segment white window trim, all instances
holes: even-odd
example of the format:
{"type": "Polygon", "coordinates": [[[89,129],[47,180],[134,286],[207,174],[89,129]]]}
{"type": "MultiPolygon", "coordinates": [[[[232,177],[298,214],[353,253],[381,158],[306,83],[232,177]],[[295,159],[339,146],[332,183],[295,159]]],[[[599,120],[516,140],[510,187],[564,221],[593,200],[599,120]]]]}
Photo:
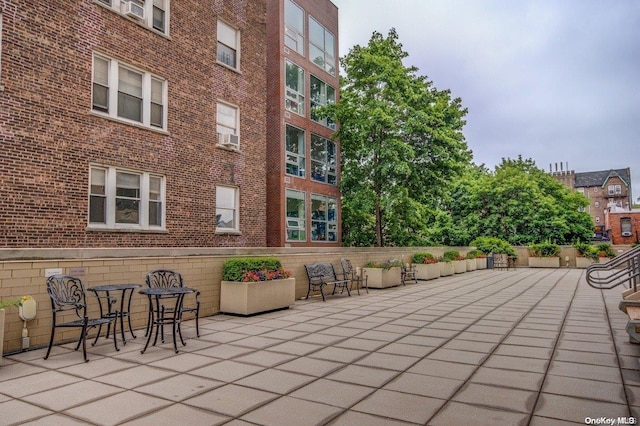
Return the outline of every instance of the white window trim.
{"type": "Polygon", "coordinates": [[[241,149],[240,118],[241,120],[240,110],[240,106],[221,100],[217,100],[216,107],[216,146],[225,149],[235,151],[240,151],[241,149]],[[228,107],[233,108],[236,112],[236,127],[232,134],[238,136],[238,143],[237,147],[227,147],[221,143],[221,134],[218,130],[217,111],[217,105],[222,104],[228,107]]]}
{"type": "Polygon", "coordinates": [[[311,145],[309,151],[309,158],[311,167],[309,171],[310,179],[315,182],[326,184],[332,186],[338,186],[338,154],[337,150],[338,148],[336,142],[329,139],[325,137],[311,133],[311,145]],[[326,180],[320,180],[314,179],[313,174],[313,168],[314,162],[321,162],[313,158],[313,139],[314,137],[322,139],[324,142],[324,159],[322,162],[326,167],[326,180]],[[330,173],[330,162],[328,158],[328,151],[327,147],[330,142],[334,145],[334,149],[335,163],[333,167],[334,171],[330,173]],[[329,176],[333,176],[335,180],[335,183],[329,183],[329,176]]]}
{"type": "Polygon", "coordinates": [[[167,131],[168,105],[168,86],[167,82],[164,78],[101,54],[94,53],[92,61],[91,110],[92,113],[118,121],[158,131],[167,131]],[[123,67],[142,74],[142,122],[137,121],[118,116],[118,79],[119,67],[123,67]],[[108,93],[109,112],[104,112],[93,109],[93,74],[95,58],[99,58],[108,61],[109,65],[108,78],[109,80],[108,93]],[[151,84],[152,78],[162,82],[163,127],[151,126],[151,84]]]}
{"type": "Polygon", "coordinates": [[[306,114],[306,72],[303,67],[300,66],[294,62],[287,59],[285,61],[284,85],[285,97],[285,110],[304,117],[306,114]],[[294,91],[287,86],[286,76],[286,72],[287,62],[295,66],[299,69],[302,70],[303,80],[302,84],[303,92],[296,91],[296,99],[289,98],[287,95],[288,90],[294,91]],[[286,107],[286,103],[288,99],[295,101],[298,105],[302,105],[302,111],[295,111],[286,107]]]}
{"type": "MultiPolygon", "coordinates": [[[[292,0],[285,0],[299,9],[302,13],[303,18],[302,23],[303,27],[301,33],[297,28],[287,25],[286,20],[286,15],[284,20],[285,26],[284,39],[285,37],[284,45],[289,49],[293,49],[297,53],[303,56],[305,55],[305,24],[306,22],[304,9],[292,0]],[[300,50],[294,49],[286,44],[287,34],[287,30],[296,35],[298,45],[301,47],[300,50]]],[[[286,12],[286,4],[285,6],[285,14],[286,12]]]]}
{"type": "Polygon", "coordinates": [[[309,95],[310,103],[310,116],[311,120],[335,131],[337,125],[330,118],[326,117],[322,119],[318,120],[311,117],[314,109],[314,107],[322,107],[336,103],[335,102],[336,91],[335,87],[329,84],[325,81],[315,75],[311,74],[309,78],[310,84],[310,91],[309,95]],[[320,82],[321,91],[321,96],[324,100],[324,103],[320,102],[315,102],[312,95],[311,90],[311,82],[312,78],[320,82]],[[327,88],[333,88],[334,96],[333,101],[329,101],[327,93],[327,88]]]}
{"type": "Polygon", "coordinates": [[[306,144],[306,131],[303,129],[292,125],[285,122],[285,133],[284,137],[285,145],[285,173],[289,176],[305,179],[307,173],[306,166],[307,149],[306,144]],[[291,127],[296,129],[302,131],[303,135],[303,143],[302,141],[303,154],[296,153],[287,150],[287,127],[291,127]],[[287,172],[287,164],[289,164],[287,157],[290,155],[295,157],[299,161],[294,165],[300,168],[300,160],[302,160],[303,167],[302,174],[292,174],[287,172]]]}
{"type": "MultiPolygon", "coordinates": [[[[218,228],[216,223],[215,225],[215,234],[231,234],[236,235],[240,234],[240,220],[239,222],[240,214],[240,188],[236,186],[228,185],[216,185],[216,198],[217,196],[217,191],[220,187],[232,189],[234,192],[234,218],[233,220],[236,225],[235,228],[218,228]]],[[[215,212],[216,217],[217,215],[217,210],[218,206],[216,201],[215,212]]]]}
{"type": "Polygon", "coordinates": [[[148,230],[164,231],[166,227],[166,180],[165,176],[158,174],[96,164],[90,164],[89,169],[88,198],[87,224],[87,229],[106,230],[127,230],[131,231],[148,230]],[[116,177],[118,172],[122,172],[136,174],[140,176],[140,208],[139,213],[140,223],[136,224],[132,224],[116,223],[116,177]],[[91,174],[93,169],[99,169],[105,171],[105,202],[106,204],[105,223],[90,222],[91,174]],[[161,219],[162,226],[149,225],[148,221],[149,217],[149,201],[150,177],[156,177],[161,179],[161,188],[160,201],[162,206],[161,219]]]}
{"type": "Polygon", "coordinates": [[[287,198],[302,200],[304,203],[304,207],[303,211],[304,217],[291,217],[287,216],[286,206],[285,209],[285,240],[288,242],[307,242],[307,197],[306,192],[289,188],[285,188],[285,207],[287,198]],[[289,239],[289,231],[290,229],[302,232],[303,239],[289,239]],[[289,227],[289,221],[297,221],[298,227],[289,227]],[[297,193],[301,196],[297,197],[288,197],[288,193],[297,193]]]}
{"type": "MultiPolygon", "coordinates": [[[[328,74],[334,76],[336,75],[336,57],[335,53],[336,43],[336,39],[335,35],[316,19],[312,16],[309,16],[309,21],[312,20],[321,27],[324,31],[324,33],[328,33],[333,37],[334,51],[335,52],[331,52],[332,64],[333,73],[327,70],[327,53],[328,53],[325,49],[324,42],[322,47],[313,42],[309,34],[309,45],[312,45],[318,49],[323,52],[323,66],[318,65],[311,57],[311,48],[309,48],[309,61],[315,64],[318,68],[322,69],[328,74]]],[[[307,27],[311,28],[310,23],[307,27]]],[[[326,34],[325,34],[323,38],[324,39],[326,38],[326,34]]],[[[308,31],[311,32],[311,30],[308,31]]]]}
{"type": "Polygon", "coordinates": [[[241,30],[234,25],[222,20],[217,20],[217,26],[221,23],[234,30],[235,30],[236,42],[236,47],[235,51],[236,55],[236,66],[234,67],[218,59],[217,43],[225,44],[218,40],[216,34],[216,62],[220,65],[237,72],[240,72],[241,54],[241,30]]]}
{"type": "Polygon", "coordinates": [[[144,0],[145,17],[143,21],[135,18],[124,15],[121,11],[121,5],[123,2],[129,0],[107,0],[111,4],[107,4],[103,1],[99,0],[94,0],[94,2],[110,9],[116,13],[158,34],[169,37],[170,19],[170,4],[171,0],[164,0],[165,10],[164,8],[165,16],[165,26],[164,31],[157,30],[153,26],[153,0],[144,0]]]}

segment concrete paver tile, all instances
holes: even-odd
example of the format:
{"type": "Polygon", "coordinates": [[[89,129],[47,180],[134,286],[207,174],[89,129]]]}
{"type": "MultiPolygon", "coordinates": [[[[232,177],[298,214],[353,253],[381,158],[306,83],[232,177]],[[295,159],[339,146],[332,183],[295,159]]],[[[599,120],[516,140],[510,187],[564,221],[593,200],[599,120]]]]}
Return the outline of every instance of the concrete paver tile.
{"type": "Polygon", "coordinates": [[[345,363],[351,363],[369,354],[369,352],[351,349],[342,348],[334,347],[327,347],[317,351],[309,355],[309,357],[334,361],[345,363]]]}
{"type": "Polygon", "coordinates": [[[335,381],[321,379],[308,384],[292,393],[289,396],[343,408],[347,408],[353,405],[375,391],[375,388],[335,381]]]}
{"type": "Polygon", "coordinates": [[[50,390],[83,380],[81,378],[55,371],[46,371],[31,375],[19,377],[1,382],[0,392],[15,398],[19,398],[28,395],[44,391],[50,390]]]}
{"type": "Polygon", "coordinates": [[[551,356],[552,352],[552,348],[542,347],[526,346],[522,346],[510,344],[501,344],[494,352],[495,355],[513,356],[520,357],[543,359],[548,360],[551,356]]]}
{"type": "Polygon", "coordinates": [[[348,411],[329,424],[332,426],[360,426],[364,425],[371,426],[403,426],[414,425],[413,423],[409,423],[397,420],[390,419],[385,417],[381,417],[368,414],[348,411]]]}
{"type": "Polygon", "coordinates": [[[355,411],[376,415],[383,416],[414,423],[423,424],[436,413],[439,408],[447,402],[444,400],[385,390],[378,390],[364,400],[357,404],[352,409],[355,411]]]}
{"type": "Polygon", "coordinates": [[[398,375],[398,372],[390,370],[385,370],[355,365],[348,365],[342,369],[327,376],[326,377],[327,379],[340,381],[349,383],[360,384],[365,386],[376,387],[382,386],[392,378],[398,375]]]}
{"type": "Polygon", "coordinates": [[[467,380],[473,373],[477,366],[469,364],[462,364],[454,362],[443,361],[426,358],[420,361],[410,368],[407,372],[432,376],[441,377],[459,380],[467,380]]]}
{"type": "Polygon", "coordinates": [[[548,375],[545,380],[544,386],[542,392],[549,394],[555,394],[588,399],[621,404],[626,404],[626,399],[623,386],[617,383],[599,382],[595,382],[592,380],[560,376],[548,375]]]}
{"type": "Polygon", "coordinates": [[[480,367],[470,379],[471,382],[489,385],[493,385],[508,388],[514,388],[535,391],[539,390],[543,382],[544,374],[523,371],[507,370],[503,370],[485,367],[480,367]]]}
{"type": "Polygon", "coordinates": [[[534,412],[534,415],[544,417],[574,422],[584,424],[585,418],[590,417],[592,418],[611,417],[615,418],[628,416],[628,409],[626,405],[610,403],[558,395],[542,393],[534,412]]]}
{"type": "Polygon", "coordinates": [[[525,425],[528,418],[528,414],[477,406],[455,402],[450,402],[433,418],[429,421],[428,425],[439,426],[464,425],[485,426],[508,425],[525,425]]]}
{"type": "Polygon", "coordinates": [[[145,426],[149,425],[158,426],[173,426],[187,423],[191,425],[205,425],[212,426],[224,424],[229,421],[229,417],[224,416],[184,405],[176,404],[149,414],[137,419],[127,422],[127,426],[145,426]]]}
{"type": "Polygon", "coordinates": [[[363,339],[359,337],[352,337],[334,344],[332,346],[344,348],[360,350],[369,352],[377,350],[388,345],[389,343],[383,341],[375,340],[363,339]]]}
{"type": "Polygon", "coordinates": [[[474,383],[468,383],[455,395],[452,400],[459,402],[472,404],[518,412],[527,413],[531,411],[536,403],[537,391],[531,391],[519,389],[498,387],[494,386],[474,383]]]}
{"type": "Polygon", "coordinates": [[[223,382],[186,374],[181,374],[172,377],[166,378],[150,384],[135,388],[135,391],[148,394],[153,396],[157,396],[174,401],[181,401],[190,397],[196,395],[223,385],[223,382]]]}
{"type": "Polygon", "coordinates": [[[183,401],[184,404],[231,416],[239,416],[278,397],[277,394],[244,387],[233,384],[229,384],[183,401]]]}
{"type": "Polygon", "coordinates": [[[448,349],[441,349],[436,350],[428,355],[428,359],[447,361],[464,364],[479,365],[487,357],[487,353],[477,352],[463,351],[448,349]]]}
{"type": "Polygon", "coordinates": [[[242,363],[254,364],[265,367],[273,367],[282,364],[298,357],[296,355],[273,352],[265,351],[260,351],[251,353],[234,358],[234,362],[235,361],[242,363]]]}
{"type": "Polygon", "coordinates": [[[247,377],[236,382],[237,384],[253,388],[281,394],[286,394],[299,387],[314,380],[316,377],[289,372],[275,369],[268,369],[247,377]]]}
{"type": "Polygon", "coordinates": [[[384,389],[401,392],[442,399],[448,399],[460,388],[464,381],[433,376],[427,376],[419,374],[407,373],[403,373],[384,386],[384,389]]]}
{"type": "Polygon", "coordinates": [[[491,368],[512,370],[523,371],[527,371],[537,373],[545,373],[548,362],[548,360],[531,358],[525,358],[512,356],[492,355],[486,361],[483,365],[491,368]]]}
{"type": "Polygon", "coordinates": [[[123,389],[118,387],[86,380],[56,388],[24,397],[24,401],[55,411],[63,411],[70,408],[115,394],[123,391],[123,389]]]}
{"type": "Polygon", "coordinates": [[[140,365],[127,370],[123,370],[110,374],[102,375],[91,380],[94,382],[100,382],[126,389],[131,389],[169,377],[179,373],[174,371],[170,371],[163,369],[144,365],[140,365]]]}
{"type": "Polygon", "coordinates": [[[581,378],[606,382],[619,382],[620,378],[620,370],[617,368],[609,366],[591,365],[560,361],[552,361],[548,374],[553,375],[581,378]]]}
{"type": "Polygon", "coordinates": [[[53,413],[50,411],[42,408],[19,400],[12,400],[6,402],[0,403],[0,411],[2,414],[2,423],[8,425],[19,424],[53,413]]]}
{"type": "Polygon", "coordinates": [[[290,354],[303,356],[317,351],[323,348],[325,346],[313,344],[294,341],[288,341],[277,345],[266,348],[270,351],[290,354]]]}
{"type": "Polygon", "coordinates": [[[386,353],[380,353],[376,352],[368,355],[361,359],[355,362],[355,364],[360,365],[395,370],[404,371],[419,360],[420,358],[386,353]]]}
{"type": "Polygon", "coordinates": [[[191,371],[190,374],[196,375],[226,382],[232,382],[263,370],[263,367],[227,360],[213,364],[191,371]]]}
{"type": "Polygon", "coordinates": [[[268,426],[298,426],[306,424],[323,424],[341,412],[341,408],[331,406],[301,399],[288,397],[282,397],[268,404],[254,410],[241,417],[242,420],[268,426]]]}

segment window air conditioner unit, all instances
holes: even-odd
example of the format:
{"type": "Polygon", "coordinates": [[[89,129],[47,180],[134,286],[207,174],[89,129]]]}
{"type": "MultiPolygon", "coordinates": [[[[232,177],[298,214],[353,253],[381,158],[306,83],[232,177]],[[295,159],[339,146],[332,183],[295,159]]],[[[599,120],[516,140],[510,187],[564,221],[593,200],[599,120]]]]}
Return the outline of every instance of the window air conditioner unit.
{"type": "Polygon", "coordinates": [[[132,1],[121,1],[121,12],[126,15],[138,19],[144,19],[144,15],[145,15],[143,6],[140,5],[132,1]]]}
{"type": "Polygon", "coordinates": [[[623,237],[627,237],[632,236],[632,233],[627,231],[626,232],[622,232],[622,234],[621,234],[623,237]]]}
{"type": "Polygon", "coordinates": [[[239,136],[232,134],[218,134],[219,145],[220,144],[226,147],[237,148],[238,148],[239,144],[239,136]]]}
{"type": "Polygon", "coordinates": [[[304,222],[300,219],[292,219],[288,218],[287,221],[287,228],[291,230],[303,230],[304,228],[304,222]]]}

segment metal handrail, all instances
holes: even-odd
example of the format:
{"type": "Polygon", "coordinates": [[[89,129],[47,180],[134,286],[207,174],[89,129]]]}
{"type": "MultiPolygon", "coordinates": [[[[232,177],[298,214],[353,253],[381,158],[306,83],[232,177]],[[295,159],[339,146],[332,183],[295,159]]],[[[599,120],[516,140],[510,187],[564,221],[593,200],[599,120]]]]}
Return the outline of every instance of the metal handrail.
{"type": "Polygon", "coordinates": [[[599,289],[610,289],[620,285],[627,284],[629,288],[634,288],[634,292],[640,281],[640,246],[618,256],[604,264],[596,264],[590,265],[587,269],[587,282],[591,287],[599,289]],[[605,273],[611,271],[610,275],[605,273]]]}

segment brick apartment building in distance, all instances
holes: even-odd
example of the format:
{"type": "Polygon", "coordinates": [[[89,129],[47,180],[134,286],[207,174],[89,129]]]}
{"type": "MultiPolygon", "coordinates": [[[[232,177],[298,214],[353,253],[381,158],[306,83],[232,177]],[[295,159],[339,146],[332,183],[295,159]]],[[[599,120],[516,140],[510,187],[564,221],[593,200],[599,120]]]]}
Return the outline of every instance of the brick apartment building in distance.
{"type": "Polygon", "coordinates": [[[565,185],[581,193],[589,200],[590,204],[585,209],[593,218],[595,230],[595,239],[611,239],[610,229],[605,222],[605,215],[611,207],[618,211],[630,211],[632,204],[632,194],[630,168],[577,173],[571,169],[557,171],[557,166],[555,171],[551,171],[552,176],[565,185]]]}
{"type": "Polygon", "coordinates": [[[339,146],[332,138],[337,126],[332,120],[320,117],[313,112],[317,108],[338,101],[339,91],[338,40],[338,10],[329,0],[267,0],[267,108],[267,165],[267,206],[267,241],[269,246],[339,246],[341,241],[339,209],[340,202],[339,183],[339,146]]]}
{"type": "Polygon", "coordinates": [[[0,197],[0,248],[101,247],[260,247],[284,244],[286,234],[297,241],[339,241],[337,147],[330,140],[332,123],[314,122],[307,128],[314,105],[332,101],[329,85],[337,89],[337,10],[328,0],[308,1],[298,42],[303,46],[300,54],[285,53],[284,0],[222,0],[206,2],[191,0],[7,0],[0,4],[0,197]],[[297,211],[297,228],[304,236],[285,233],[285,196],[304,201],[297,211]],[[295,72],[292,63],[300,68],[299,85],[285,91],[285,70],[295,72]],[[273,55],[281,59],[281,69],[267,72],[267,57],[273,55]],[[275,131],[272,114],[290,121],[275,131]],[[311,61],[322,57],[326,64],[309,71],[311,61]],[[294,139],[302,131],[304,146],[294,149],[294,139]],[[314,210],[327,212],[324,217],[313,223],[314,210]],[[313,228],[326,230],[324,238],[309,232],[313,228]],[[322,31],[326,43],[315,46],[322,31]],[[296,98],[299,105],[297,112],[289,98],[296,98]]]}

